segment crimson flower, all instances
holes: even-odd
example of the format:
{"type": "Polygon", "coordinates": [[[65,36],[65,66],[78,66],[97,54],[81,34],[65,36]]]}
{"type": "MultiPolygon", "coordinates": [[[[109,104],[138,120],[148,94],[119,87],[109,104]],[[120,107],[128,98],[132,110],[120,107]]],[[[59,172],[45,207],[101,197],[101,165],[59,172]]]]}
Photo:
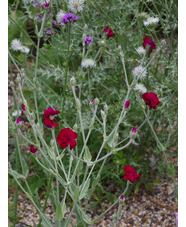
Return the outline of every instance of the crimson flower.
{"type": "Polygon", "coordinates": [[[125,104],[125,106],[124,106],[126,109],[129,108],[130,104],[130,101],[126,101],[125,104]]]}
{"type": "Polygon", "coordinates": [[[22,120],[18,117],[16,121],[16,124],[19,124],[21,121],[22,120]]]}
{"type": "Polygon", "coordinates": [[[114,36],[115,35],[112,30],[111,28],[107,27],[105,27],[103,31],[105,32],[103,33],[107,33],[107,39],[108,39],[114,36]]]}
{"type": "Polygon", "coordinates": [[[133,183],[136,181],[139,181],[139,177],[141,176],[137,175],[137,172],[129,165],[127,166],[126,166],[123,168],[125,172],[125,174],[123,178],[129,180],[133,183]]]}
{"type": "Polygon", "coordinates": [[[76,132],[75,132],[69,128],[63,128],[65,129],[61,129],[57,137],[57,142],[59,143],[59,147],[60,146],[64,149],[70,145],[70,150],[75,148],[77,144],[76,140],[75,140],[78,136],[76,132]]]}
{"type": "Polygon", "coordinates": [[[30,149],[31,153],[36,153],[38,149],[33,147],[35,146],[34,145],[30,145],[30,149]]]}
{"type": "Polygon", "coordinates": [[[25,110],[25,105],[23,104],[21,104],[22,112],[23,116],[24,114],[23,110],[24,112],[26,109],[25,110]]]}
{"type": "Polygon", "coordinates": [[[157,105],[160,103],[161,103],[158,98],[156,94],[152,92],[149,93],[147,92],[143,94],[142,97],[146,104],[147,105],[149,105],[149,108],[151,109],[153,109],[151,108],[156,109],[157,105]]]}
{"type": "Polygon", "coordinates": [[[44,116],[43,114],[44,124],[47,126],[45,127],[51,128],[56,127],[57,129],[57,124],[53,119],[49,118],[52,117],[60,113],[60,111],[58,110],[54,110],[53,108],[49,108],[46,110],[44,110],[44,116]]]}
{"type": "Polygon", "coordinates": [[[144,37],[143,40],[144,40],[143,45],[144,49],[148,44],[150,47],[150,52],[152,52],[154,48],[155,50],[156,48],[156,44],[149,38],[151,37],[144,37]]]}

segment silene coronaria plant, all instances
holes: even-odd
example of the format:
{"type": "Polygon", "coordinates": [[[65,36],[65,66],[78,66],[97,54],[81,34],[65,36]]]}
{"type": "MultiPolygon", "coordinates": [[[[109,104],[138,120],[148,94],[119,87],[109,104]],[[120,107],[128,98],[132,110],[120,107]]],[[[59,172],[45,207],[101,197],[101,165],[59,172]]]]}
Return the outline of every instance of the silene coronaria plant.
{"type": "MultiPolygon", "coordinates": [[[[9,168],[9,176],[15,180],[16,184],[26,195],[35,207],[40,219],[38,226],[70,226],[72,214],[76,213],[76,226],[92,226],[108,212],[113,206],[117,205],[117,212],[112,215],[112,227],[119,219],[125,198],[136,184],[140,185],[146,181],[142,162],[146,160],[140,150],[149,150],[148,142],[152,147],[152,153],[157,156],[157,161],[163,163],[168,175],[174,179],[175,171],[172,165],[167,160],[167,149],[175,143],[173,136],[176,132],[174,128],[176,120],[175,113],[176,106],[174,102],[177,88],[176,65],[177,47],[174,39],[176,35],[176,24],[167,26],[163,12],[158,10],[154,2],[150,5],[137,1],[124,4],[118,1],[113,9],[107,6],[111,3],[94,1],[72,0],[68,2],[45,0],[24,0],[16,4],[17,12],[21,12],[21,16],[11,14],[15,3],[9,8],[9,65],[11,77],[10,86],[12,90],[14,99],[14,106],[9,115],[10,134],[16,139],[15,159],[10,159],[9,168]],[[120,170],[116,173],[122,184],[121,194],[115,194],[115,199],[110,208],[103,210],[102,214],[93,219],[88,216],[88,205],[93,201],[93,193],[97,190],[97,186],[103,184],[102,179],[105,170],[111,166],[115,172],[115,159],[120,170]],[[47,182],[47,188],[44,208],[41,204],[38,187],[33,190],[30,174],[37,176],[37,170],[47,182]],[[49,220],[45,213],[47,199],[51,201],[55,215],[54,220],[49,220]],[[19,73],[15,81],[13,75],[13,66],[19,73]],[[138,156],[132,150],[140,148],[138,156]],[[26,130],[24,125],[26,121],[29,125],[26,130]],[[25,154],[24,147],[30,152],[25,154]],[[123,163],[120,157],[125,157],[123,163]],[[161,132],[156,131],[159,127],[161,132]]],[[[17,220],[15,207],[14,225],[17,220]]],[[[169,14],[173,16],[170,5],[169,14]]],[[[15,206],[17,206],[17,199],[15,195],[15,206]]],[[[111,170],[109,176],[113,176],[111,170]]]]}

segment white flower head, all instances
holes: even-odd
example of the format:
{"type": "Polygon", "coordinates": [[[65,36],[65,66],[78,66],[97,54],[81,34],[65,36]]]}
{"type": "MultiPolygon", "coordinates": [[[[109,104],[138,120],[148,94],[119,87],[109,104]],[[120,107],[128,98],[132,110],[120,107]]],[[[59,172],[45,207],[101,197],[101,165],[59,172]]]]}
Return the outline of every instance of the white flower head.
{"type": "Polygon", "coordinates": [[[22,47],[21,43],[19,39],[15,39],[13,40],[12,40],[11,44],[11,48],[15,51],[21,50],[19,49],[22,47]]]}
{"type": "Polygon", "coordinates": [[[84,0],[70,0],[69,3],[68,8],[74,13],[76,13],[82,11],[83,9],[84,0]]]}
{"type": "Polygon", "coordinates": [[[29,48],[25,46],[21,46],[20,49],[21,52],[24,53],[28,54],[30,50],[29,48]]]}
{"type": "Polygon", "coordinates": [[[136,84],[135,88],[133,89],[143,94],[147,92],[147,91],[146,87],[142,84],[136,84]]]}
{"type": "Polygon", "coordinates": [[[96,65],[95,61],[91,59],[83,59],[81,65],[83,68],[87,68],[90,67],[91,68],[96,65]]]}
{"type": "Polygon", "coordinates": [[[134,76],[135,77],[142,79],[146,77],[147,73],[147,70],[143,67],[141,65],[136,67],[132,70],[132,73],[134,76]]]}
{"type": "Polygon", "coordinates": [[[62,19],[65,14],[66,13],[62,10],[61,10],[57,13],[56,18],[56,19],[58,23],[61,22],[62,19]]]}
{"type": "Polygon", "coordinates": [[[146,50],[142,47],[139,47],[135,50],[137,51],[139,55],[144,55],[145,51],[146,50]]]}
{"type": "Polygon", "coordinates": [[[16,111],[12,112],[12,116],[17,117],[21,115],[22,111],[20,109],[19,111],[15,110],[16,111]]]}
{"type": "Polygon", "coordinates": [[[152,17],[148,17],[146,21],[144,21],[144,25],[146,26],[153,25],[159,22],[159,18],[157,16],[156,18],[152,17]]]}

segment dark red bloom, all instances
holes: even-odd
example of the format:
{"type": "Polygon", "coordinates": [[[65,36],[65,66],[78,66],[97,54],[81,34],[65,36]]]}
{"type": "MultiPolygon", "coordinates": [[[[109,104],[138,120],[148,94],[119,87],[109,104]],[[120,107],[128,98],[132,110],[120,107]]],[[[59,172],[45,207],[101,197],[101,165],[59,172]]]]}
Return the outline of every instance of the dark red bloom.
{"type": "Polygon", "coordinates": [[[30,145],[30,152],[32,153],[36,153],[38,149],[33,147],[35,146],[34,145],[30,145]]]}
{"type": "Polygon", "coordinates": [[[75,132],[69,128],[63,128],[65,129],[61,129],[57,137],[57,142],[59,143],[59,147],[60,146],[64,149],[70,145],[70,150],[75,148],[77,144],[76,140],[75,140],[78,136],[76,132],[75,132]]]}
{"type": "Polygon", "coordinates": [[[22,120],[18,117],[16,121],[16,124],[19,124],[21,121],[22,120]]]}
{"type": "Polygon", "coordinates": [[[115,35],[112,30],[111,28],[107,27],[105,27],[103,31],[105,32],[103,33],[107,33],[107,39],[108,39],[114,36],[115,35]]]}
{"type": "Polygon", "coordinates": [[[48,117],[53,116],[58,114],[61,112],[58,110],[54,110],[53,108],[49,108],[46,110],[44,110],[44,113],[43,118],[45,119],[46,118],[50,118],[48,117]]]}
{"type": "Polygon", "coordinates": [[[57,123],[53,120],[49,119],[51,118],[46,118],[45,120],[44,118],[44,123],[46,127],[51,128],[56,127],[57,129],[57,123]]]}
{"type": "Polygon", "coordinates": [[[133,184],[135,181],[139,181],[139,177],[141,176],[137,175],[137,172],[129,165],[127,166],[126,166],[123,168],[125,172],[125,174],[123,178],[126,179],[130,180],[133,184]]]}
{"type": "Polygon", "coordinates": [[[47,3],[47,1],[44,5],[45,8],[48,8],[50,4],[51,3],[47,3]]]}
{"type": "Polygon", "coordinates": [[[130,105],[130,101],[126,101],[125,104],[125,106],[123,107],[128,108],[130,105]]]}
{"type": "Polygon", "coordinates": [[[109,27],[105,27],[104,29],[104,33],[105,33],[109,32],[110,28],[109,27]]]}
{"type": "Polygon", "coordinates": [[[154,48],[155,50],[156,48],[156,44],[148,37],[144,37],[143,40],[144,40],[143,45],[144,49],[148,44],[150,47],[150,52],[152,52],[154,48]]]}
{"type": "Polygon", "coordinates": [[[160,103],[161,103],[158,98],[156,94],[152,92],[149,93],[147,92],[143,94],[142,97],[146,104],[147,105],[149,105],[149,108],[151,109],[153,109],[151,108],[156,109],[157,105],[160,103]]]}
{"type": "Polygon", "coordinates": [[[133,128],[132,131],[132,133],[137,133],[137,129],[135,128],[133,128]]]}
{"type": "Polygon", "coordinates": [[[25,110],[25,105],[23,104],[21,104],[22,112],[23,116],[24,114],[23,110],[24,112],[26,109],[25,110]]]}
{"type": "Polygon", "coordinates": [[[53,108],[49,108],[46,110],[44,110],[44,114],[43,116],[44,120],[44,124],[49,128],[50,128],[56,127],[57,129],[57,123],[52,119],[49,118],[52,116],[54,116],[60,113],[60,111],[58,110],[54,110],[53,108]]]}

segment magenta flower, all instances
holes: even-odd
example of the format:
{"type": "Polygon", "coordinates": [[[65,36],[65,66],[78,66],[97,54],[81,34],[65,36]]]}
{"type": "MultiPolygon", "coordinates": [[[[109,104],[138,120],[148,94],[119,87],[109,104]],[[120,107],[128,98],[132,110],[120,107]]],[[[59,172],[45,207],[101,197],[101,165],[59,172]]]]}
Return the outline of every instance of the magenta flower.
{"type": "Polygon", "coordinates": [[[132,131],[132,133],[136,134],[137,133],[137,129],[135,128],[133,128],[132,131]]]}
{"type": "Polygon", "coordinates": [[[22,121],[20,120],[22,119],[18,118],[17,117],[16,124],[18,124],[22,121]]]}
{"type": "Polygon", "coordinates": [[[150,52],[152,52],[154,48],[155,50],[156,48],[156,44],[148,37],[144,37],[143,40],[144,40],[143,45],[144,49],[148,44],[150,47],[150,52]]]}
{"type": "Polygon", "coordinates": [[[68,13],[62,17],[61,23],[65,24],[71,21],[75,21],[74,22],[78,20],[78,17],[75,15],[71,13],[68,13]]]}
{"type": "Polygon", "coordinates": [[[26,110],[25,107],[25,105],[23,104],[21,104],[22,111],[22,115],[24,115],[24,111],[26,110]]]}
{"type": "Polygon", "coordinates": [[[130,104],[130,101],[126,101],[125,103],[125,107],[126,109],[129,108],[130,104]]]}
{"type": "Polygon", "coordinates": [[[45,8],[48,8],[50,4],[51,3],[47,3],[47,1],[44,5],[45,8]]]}
{"type": "Polygon", "coordinates": [[[124,201],[124,197],[123,193],[120,197],[120,201],[123,202],[124,201]]]}
{"type": "Polygon", "coordinates": [[[139,181],[140,176],[136,174],[138,173],[129,165],[127,166],[126,166],[123,168],[125,172],[125,174],[123,178],[128,180],[132,182],[133,184],[135,181],[139,181]]]}
{"type": "Polygon", "coordinates": [[[50,119],[52,118],[56,115],[60,113],[60,111],[58,110],[54,110],[53,108],[49,108],[46,110],[44,110],[44,116],[43,114],[44,124],[47,126],[45,127],[51,128],[56,127],[57,129],[57,123],[53,120],[55,119],[50,119]]]}
{"type": "Polygon", "coordinates": [[[92,99],[90,103],[93,104],[94,104],[94,99],[92,99]]]}
{"type": "Polygon", "coordinates": [[[91,43],[93,40],[93,38],[91,37],[86,37],[83,41],[84,43],[91,44],[91,43]]]}
{"type": "Polygon", "coordinates": [[[49,36],[56,34],[55,33],[55,32],[51,30],[47,30],[46,35],[49,36]]]}
{"type": "Polygon", "coordinates": [[[30,152],[32,153],[36,153],[38,149],[33,147],[35,146],[34,145],[30,145],[30,152]]]}

